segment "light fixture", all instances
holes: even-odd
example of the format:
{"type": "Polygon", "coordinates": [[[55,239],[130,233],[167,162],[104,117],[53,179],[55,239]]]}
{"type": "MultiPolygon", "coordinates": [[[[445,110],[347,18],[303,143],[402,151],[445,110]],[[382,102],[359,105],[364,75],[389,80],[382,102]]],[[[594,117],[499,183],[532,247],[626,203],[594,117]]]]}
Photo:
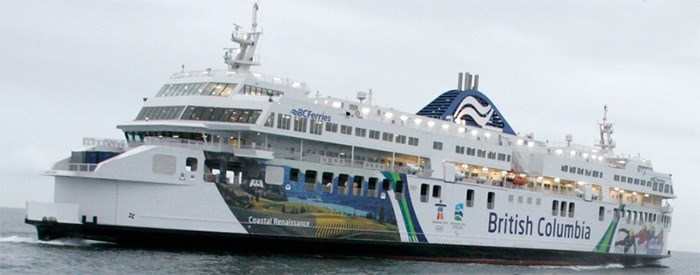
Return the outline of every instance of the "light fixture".
{"type": "Polygon", "coordinates": [[[562,149],[556,149],[555,152],[557,155],[561,155],[563,151],[562,149]]]}
{"type": "Polygon", "coordinates": [[[337,101],[335,101],[332,103],[332,107],[336,108],[340,108],[342,105],[342,103],[337,101]]]}
{"type": "Polygon", "coordinates": [[[489,138],[491,135],[491,133],[487,132],[483,134],[485,135],[484,136],[487,138],[489,138]]]}
{"type": "Polygon", "coordinates": [[[385,116],[388,120],[389,119],[393,117],[393,113],[389,112],[387,112],[386,114],[385,112],[385,116]]]}
{"type": "Polygon", "coordinates": [[[449,128],[449,124],[443,124],[442,127],[444,129],[448,129],[449,128]]]}
{"type": "Polygon", "coordinates": [[[436,124],[435,123],[434,121],[430,121],[426,124],[430,127],[432,127],[436,124]]]}
{"type": "Polygon", "coordinates": [[[523,145],[524,141],[522,139],[518,139],[516,142],[517,145],[523,145]]]}
{"type": "Polygon", "coordinates": [[[414,120],[414,122],[416,125],[420,125],[420,124],[422,121],[422,119],[418,118],[414,120]]]}
{"type": "Polygon", "coordinates": [[[371,111],[370,110],[368,107],[364,107],[361,109],[362,113],[367,114],[371,111]]]}
{"type": "Polygon", "coordinates": [[[406,115],[401,115],[400,118],[401,121],[405,122],[408,118],[406,115]]]}
{"type": "Polygon", "coordinates": [[[460,127],[459,129],[458,127],[458,132],[460,133],[464,133],[465,132],[465,128],[464,127],[460,127]]]}
{"type": "Polygon", "coordinates": [[[474,137],[475,136],[478,134],[478,130],[475,129],[471,131],[471,133],[474,137]]]}

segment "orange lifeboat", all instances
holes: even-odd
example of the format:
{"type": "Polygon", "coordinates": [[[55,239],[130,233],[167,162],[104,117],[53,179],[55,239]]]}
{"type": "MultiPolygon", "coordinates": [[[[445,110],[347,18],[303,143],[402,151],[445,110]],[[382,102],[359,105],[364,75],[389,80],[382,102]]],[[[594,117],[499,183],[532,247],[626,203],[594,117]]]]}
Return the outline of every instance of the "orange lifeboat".
{"type": "Polygon", "coordinates": [[[511,182],[516,185],[526,185],[528,182],[528,180],[524,174],[518,174],[518,173],[515,169],[511,169],[511,171],[509,172],[507,177],[506,180],[511,182]]]}

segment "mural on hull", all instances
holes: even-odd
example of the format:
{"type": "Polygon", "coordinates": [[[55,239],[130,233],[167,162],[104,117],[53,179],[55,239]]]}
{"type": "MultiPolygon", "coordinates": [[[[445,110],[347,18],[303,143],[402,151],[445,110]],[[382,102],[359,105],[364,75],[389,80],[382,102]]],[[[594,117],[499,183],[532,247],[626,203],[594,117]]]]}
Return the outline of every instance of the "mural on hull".
{"type": "Polygon", "coordinates": [[[653,222],[643,221],[640,225],[630,224],[631,217],[628,213],[626,218],[619,213],[625,213],[625,205],[620,205],[619,211],[615,209],[615,216],[608,228],[596,247],[595,251],[605,253],[610,252],[615,253],[634,254],[661,255],[664,245],[663,237],[664,233],[663,228],[657,233],[653,222]]]}
{"type": "Polygon", "coordinates": [[[284,167],[284,182],[280,185],[265,183],[264,168],[262,164],[259,172],[254,174],[243,172],[241,183],[216,183],[218,190],[234,215],[249,233],[258,234],[320,238],[379,240],[401,241],[396,219],[389,196],[390,191],[385,191],[377,184],[375,192],[371,195],[366,178],[362,183],[362,188],[358,190],[354,189],[352,179],[343,178],[346,184],[339,186],[339,174],[335,174],[331,182],[322,183],[317,179],[307,179],[303,172],[294,174],[289,167],[284,167]]]}

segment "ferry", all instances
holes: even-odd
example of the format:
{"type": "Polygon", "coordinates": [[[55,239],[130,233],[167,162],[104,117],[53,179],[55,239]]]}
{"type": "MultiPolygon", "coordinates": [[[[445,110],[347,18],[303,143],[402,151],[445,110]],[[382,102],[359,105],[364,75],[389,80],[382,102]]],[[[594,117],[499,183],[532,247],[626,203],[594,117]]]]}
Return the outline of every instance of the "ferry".
{"type": "Polygon", "coordinates": [[[133,120],[116,125],[124,134],[124,140],[84,138],[85,150],[72,152],[44,174],[55,178],[54,203],[27,202],[25,222],[36,227],[39,239],[77,238],[148,247],[192,247],[252,253],[271,253],[384,258],[474,263],[528,265],[590,265],[621,264],[627,266],[651,264],[670,256],[667,240],[671,231],[674,193],[671,174],[655,171],[649,159],[614,152],[613,125],[607,118],[607,105],[598,126],[600,138],[593,146],[576,145],[569,134],[562,143],[537,140],[531,135],[519,135],[492,101],[478,87],[478,75],[458,73],[457,88],[440,94],[415,114],[372,104],[372,92],[358,92],[354,100],[327,97],[311,92],[304,82],[252,71],[259,64],[256,3],[250,31],[237,26],[230,37],[235,47],[224,49],[225,69],[174,72],[154,97],[144,98],[143,107],[133,120]]]}

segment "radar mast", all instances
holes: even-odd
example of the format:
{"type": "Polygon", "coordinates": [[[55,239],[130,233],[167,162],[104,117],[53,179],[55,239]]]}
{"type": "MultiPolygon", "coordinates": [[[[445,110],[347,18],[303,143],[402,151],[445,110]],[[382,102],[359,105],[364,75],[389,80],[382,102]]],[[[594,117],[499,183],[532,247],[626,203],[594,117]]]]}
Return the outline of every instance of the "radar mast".
{"type": "Polygon", "coordinates": [[[606,152],[611,152],[615,147],[615,143],[611,136],[613,132],[613,123],[607,123],[607,115],[608,109],[606,104],[604,107],[604,114],[602,123],[598,123],[600,132],[600,139],[598,144],[595,144],[595,146],[600,147],[602,151],[606,152]]]}
{"type": "Polygon", "coordinates": [[[248,72],[250,67],[260,65],[259,58],[255,54],[256,47],[258,43],[258,40],[262,32],[256,31],[257,27],[257,19],[258,3],[255,3],[253,7],[252,20],[252,27],[250,32],[243,31],[239,32],[240,26],[234,24],[235,27],[230,39],[239,46],[236,48],[225,48],[224,61],[227,64],[230,71],[241,72],[248,72]]]}

